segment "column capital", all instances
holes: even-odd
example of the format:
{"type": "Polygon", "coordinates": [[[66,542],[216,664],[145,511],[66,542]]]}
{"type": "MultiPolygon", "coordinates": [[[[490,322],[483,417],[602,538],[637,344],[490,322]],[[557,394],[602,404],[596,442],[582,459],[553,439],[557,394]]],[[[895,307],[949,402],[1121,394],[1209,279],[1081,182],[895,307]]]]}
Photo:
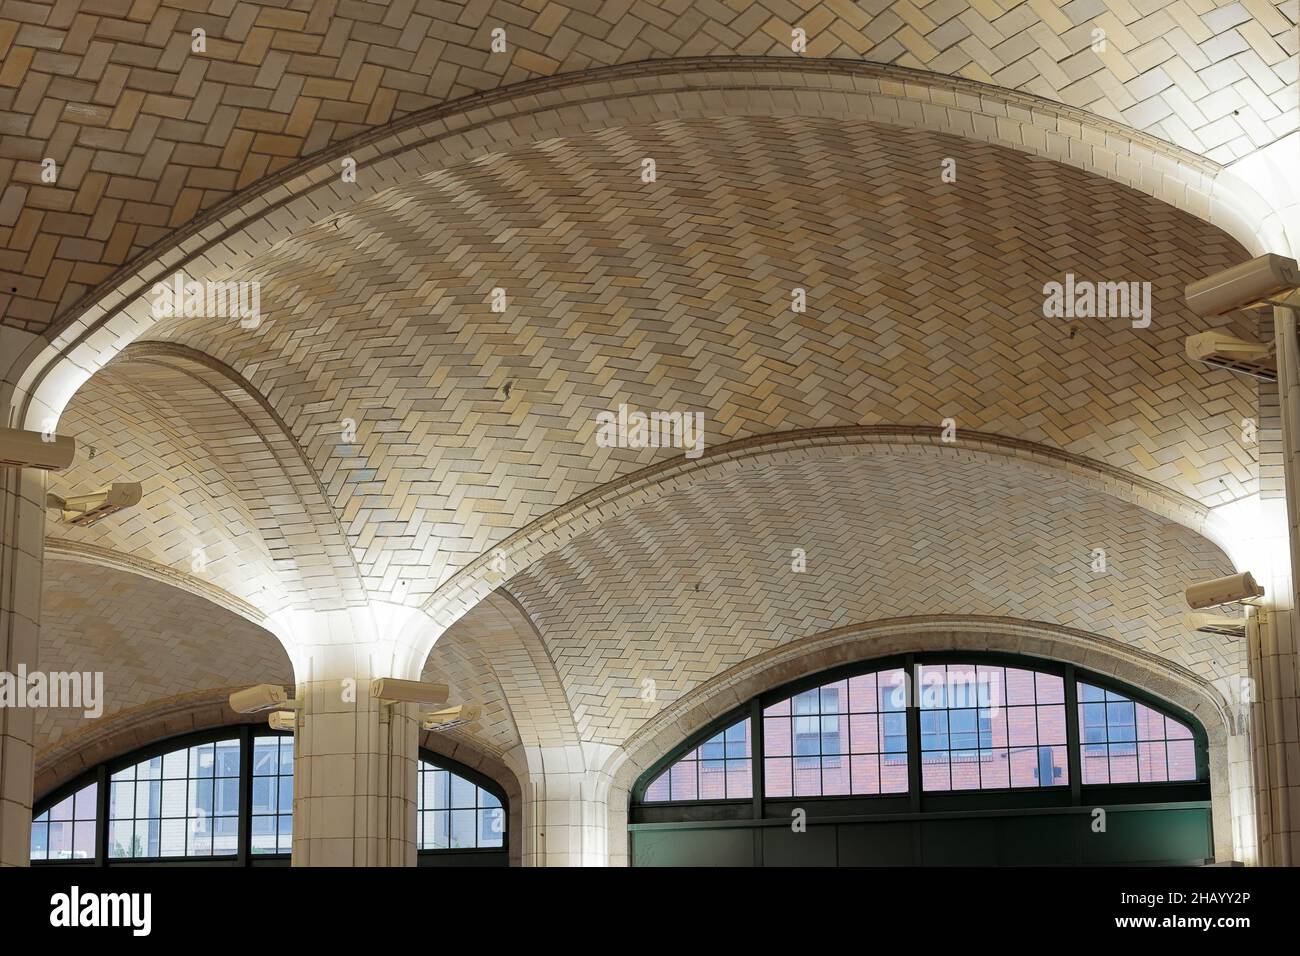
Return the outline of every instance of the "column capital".
{"type": "Polygon", "coordinates": [[[442,629],[421,609],[383,602],[371,602],[366,605],[332,610],[285,608],[268,617],[265,625],[281,641],[292,661],[296,680],[301,684],[348,678],[364,680],[386,676],[418,681],[426,658],[442,629]]]}

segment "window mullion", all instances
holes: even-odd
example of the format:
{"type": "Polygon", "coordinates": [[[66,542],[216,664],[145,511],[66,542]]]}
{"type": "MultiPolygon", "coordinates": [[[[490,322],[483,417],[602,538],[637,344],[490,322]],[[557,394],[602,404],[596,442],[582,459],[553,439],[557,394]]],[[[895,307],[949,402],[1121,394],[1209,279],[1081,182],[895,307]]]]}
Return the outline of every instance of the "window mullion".
{"type": "Polygon", "coordinates": [[[240,732],[239,808],[237,840],[237,862],[239,866],[246,867],[250,865],[251,816],[252,812],[252,777],[253,749],[251,725],[244,724],[240,732]]]}
{"type": "Polygon", "coordinates": [[[1067,663],[1064,670],[1064,692],[1067,739],[1067,764],[1070,782],[1071,805],[1080,806],[1082,802],[1081,797],[1081,757],[1082,751],[1076,676],[1073,665],[1067,663]]]}
{"type": "Polygon", "coordinates": [[[96,835],[95,866],[107,867],[109,842],[110,784],[111,776],[108,772],[107,763],[100,765],[96,773],[96,778],[98,785],[96,816],[97,820],[96,835]]]}
{"type": "Polygon", "coordinates": [[[762,819],[765,812],[764,801],[765,797],[764,744],[762,707],[758,698],[751,700],[750,709],[752,803],[752,817],[757,820],[762,819]]]}
{"type": "Polygon", "coordinates": [[[906,722],[909,806],[912,812],[919,812],[921,808],[921,788],[922,776],[921,769],[919,691],[916,685],[916,662],[915,655],[909,654],[905,656],[906,722]]]}

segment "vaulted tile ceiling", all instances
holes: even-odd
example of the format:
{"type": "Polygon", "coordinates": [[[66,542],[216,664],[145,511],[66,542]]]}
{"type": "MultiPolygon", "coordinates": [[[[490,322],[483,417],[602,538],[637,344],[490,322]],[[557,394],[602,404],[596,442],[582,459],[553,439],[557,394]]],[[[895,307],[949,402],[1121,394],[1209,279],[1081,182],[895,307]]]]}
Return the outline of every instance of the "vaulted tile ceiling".
{"type": "Polygon", "coordinates": [[[244,187],[322,148],[406,115],[479,92],[538,78],[640,61],[709,56],[792,56],[792,27],[806,31],[804,57],[869,61],[951,75],[1048,98],[1124,124],[1226,164],[1296,128],[1296,0],[1150,0],[1043,2],[1036,0],[843,0],[740,0],[728,3],[687,0],[552,0],[548,2],[299,0],[275,4],[210,0],[175,5],[157,0],[99,0],[90,4],[11,4],[0,16],[0,184],[10,184],[0,195],[0,323],[37,332],[154,244],[244,187]],[[506,52],[491,52],[495,29],[505,30],[506,52]],[[57,182],[42,179],[46,158],[58,165],[57,182]],[[192,52],[194,30],[205,31],[204,52],[192,52]]]}

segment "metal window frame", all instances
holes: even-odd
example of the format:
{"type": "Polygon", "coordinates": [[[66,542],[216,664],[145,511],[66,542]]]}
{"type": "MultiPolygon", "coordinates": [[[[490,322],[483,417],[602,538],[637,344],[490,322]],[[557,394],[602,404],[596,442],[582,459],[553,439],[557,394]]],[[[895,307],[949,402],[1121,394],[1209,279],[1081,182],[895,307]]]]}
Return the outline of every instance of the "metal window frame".
{"type": "MultiPolygon", "coordinates": [[[[90,784],[97,784],[95,827],[95,853],[93,858],[30,860],[31,866],[93,867],[201,866],[238,867],[287,865],[292,854],[283,852],[253,854],[251,847],[254,739],[264,737],[294,737],[291,733],[273,730],[259,724],[245,723],[166,737],[104,762],[40,796],[33,804],[33,819],[90,784]],[[109,857],[109,840],[110,781],[114,774],[148,760],[199,745],[232,740],[240,741],[239,800],[237,850],[234,854],[214,856],[109,857]]],[[[510,801],[503,787],[496,780],[454,759],[420,747],[417,760],[463,778],[499,800],[503,813],[502,847],[418,849],[417,857],[454,857],[479,859],[508,858],[510,833],[510,801]]],[[[268,779],[280,779],[282,773],[268,779]]]]}
{"type": "Polygon", "coordinates": [[[161,866],[196,866],[241,867],[260,865],[285,865],[290,859],[289,853],[251,854],[252,760],[254,737],[284,737],[293,735],[256,724],[245,723],[166,737],[102,763],[45,794],[33,803],[33,818],[55,805],[67,796],[92,783],[97,783],[96,852],[93,859],[75,860],[30,860],[32,866],[134,867],[161,866]],[[231,740],[240,741],[240,771],[237,849],[235,853],[211,856],[175,856],[109,857],[110,780],[114,774],[143,762],[175,752],[204,744],[231,740]]]}
{"type": "Polygon", "coordinates": [[[1075,808],[1100,802],[1153,803],[1209,800],[1208,736],[1198,720],[1191,713],[1140,688],[1066,662],[1002,652],[937,651],[884,656],[840,665],[772,688],[711,721],[651,765],[637,779],[631,790],[629,805],[632,824],[669,823],[675,817],[686,823],[715,819],[761,821],[780,817],[787,804],[797,800],[812,815],[817,810],[855,814],[955,812],[987,810],[1031,810],[1062,806],[1075,808]],[[913,698],[906,707],[909,786],[907,794],[768,797],[765,792],[762,712],[768,707],[808,690],[843,679],[902,667],[914,689],[918,665],[962,664],[1012,667],[1062,677],[1064,690],[1068,784],[952,791],[921,791],[920,710],[913,698]],[[1081,779],[1081,745],[1077,685],[1081,681],[1124,695],[1184,724],[1192,730],[1197,772],[1195,781],[1163,781],[1083,785],[1081,779]],[[657,777],[701,742],[750,717],[754,792],[752,798],[729,800],[644,801],[645,790],[657,777]],[[750,815],[737,817],[737,811],[748,803],[750,815]]]}

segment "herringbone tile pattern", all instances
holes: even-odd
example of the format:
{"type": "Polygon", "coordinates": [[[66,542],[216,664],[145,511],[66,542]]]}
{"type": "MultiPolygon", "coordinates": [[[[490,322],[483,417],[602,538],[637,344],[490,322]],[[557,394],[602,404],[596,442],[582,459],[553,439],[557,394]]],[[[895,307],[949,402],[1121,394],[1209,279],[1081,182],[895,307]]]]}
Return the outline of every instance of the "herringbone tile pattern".
{"type": "MultiPolygon", "coordinates": [[[[104,718],[124,710],[205,689],[246,686],[265,682],[293,684],[291,664],[275,636],[238,616],[179,589],[126,572],[85,563],[47,559],[44,567],[40,661],[42,671],[104,672],[104,718]]],[[[89,725],[81,710],[43,709],[37,713],[35,746],[39,752],[89,725]]]]}
{"type": "Polygon", "coordinates": [[[1185,360],[1183,337],[1210,325],[1252,330],[1194,317],[1181,303],[1188,279],[1247,257],[1220,232],[1143,195],[1065,166],[942,135],[857,123],[732,119],[614,130],[581,142],[559,140],[426,177],[286,243],[239,277],[260,280],[265,321],[255,332],[207,319],[178,321],[158,335],[212,355],[241,372],[273,404],[313,466],[344,529],[368,592],[414,603],[509,534],[594,487],[681,451],[597,447],[596,415],[625,403],[635,409],[701,411],[708,444],[796,428],[887,423],[935,427],[951,416],[959,426],[1048,444],[1113,465],[1213,505],[1255,490],[1255,448],[1242,444],[1241,419],[1255,416],[1254,390],[1227,373],[1207,373],[1185,360]],[[1150,281],[1154,298],[1152,327],[1135,330],[1125,317],[1069,321],[1042,317],[1043,285],[1069,272],[1094,281],[1150,281]],[[643,156],[661,156],[657,183],[639,181],[643,156]],[[939,182],[940,162],[951,155],[959,163],[957,184],[939,182]],[[807,288],[808,312],[790,312],[794,287],[807,288]],[[495,286],[507,292],[505,313],[490,308],[495,286]],[[340,440],[348,420],[357,424],[355,444],[340,440]]]}
{"type": "Polygon", "coordinates": [[[1236,671],[1241,664],[1239,642],[1185,629],[1182,591],[1191,581],[1232,571],[1224,555],[1190,530],[1058,479],[1046,479],[1011,463],[997,466],[965,459],[958,448],[949,454],[788,464],[690,488],[597,527],[511,580],[508,587],[535,620],[563,681],[583,740],[619,744],[647,718],[692,688],[752,655],[840,626],[873,620],[936,614],[1001,616],[1068,626],[1112,638],[1185,666],[1208,680],[1236,671]],[[806,551],[806,572],[791,571],[794,548],[806,551]],[[1096,548],[1106,550],[1106,572],[1091,570],[1096,548]],[[655,682],[655,701],[643,700],[646,679],[655,682]]]}
{"type": "Polygon", "coordinates": [[[140,506],[86,528],[51,520],[47,531],[52,537],[110,549],[193,575],[269,613],[295,601],[324,608],[362,601],[360,579],[337,520],[290,437],[245,388],[202,364],[172,356],[143,357],[134,351],[86,383],[60,425],[76,433],[81,448],[75,468],[51,477],[50,491],[66,496],[118,481],[140,481],[144,490],[140,506]]]}
{"type": "Polygon", "coordinates": [[[257,3],[228,0],[97,0],[93,4],[12,2],[0,8],[0,322],[36,331],[153,243],[236,191],[306,155],[403,115],[507,84],[618,63],[728,54],[790,56],[792,26],[807,31],[807,58],[847,58],[928,70],[1036,94],[1113,119],[1226,163],[1296,128],[1296,0],[1116,0],[855,0],[518,0],[397,0],[293,0],[257,3]],[[45,157],[60,167],[57,183],[41,181],[45,157]],[[506,53],[491,52],[493,29],[506,29],[506,53]],[[206,52],[191,53],[191,32],[207,33],[206,52]],[[1105,50],[1093,50],[1095,29],[1105,30],[1105,50]]]}

